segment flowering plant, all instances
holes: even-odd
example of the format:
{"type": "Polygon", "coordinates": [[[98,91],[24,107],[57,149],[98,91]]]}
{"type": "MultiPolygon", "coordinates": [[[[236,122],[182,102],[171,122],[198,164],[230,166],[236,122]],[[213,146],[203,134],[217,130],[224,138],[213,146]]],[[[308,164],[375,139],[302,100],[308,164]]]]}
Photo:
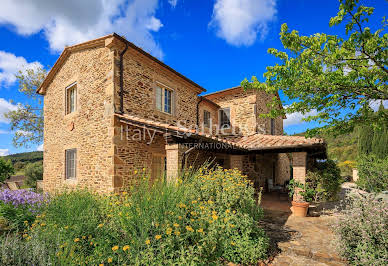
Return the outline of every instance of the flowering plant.
{"type": "Polygon", "coordinates": [[[45,195],[37,193],[30,189],[26,189],[14,190],[5,189],[0,191],[0,215],[12,229],[17,229],[21,230],[26,228],[35,218],[35,217],[39,212],[41,210],[42,206],[47,198],[45,195]]]}

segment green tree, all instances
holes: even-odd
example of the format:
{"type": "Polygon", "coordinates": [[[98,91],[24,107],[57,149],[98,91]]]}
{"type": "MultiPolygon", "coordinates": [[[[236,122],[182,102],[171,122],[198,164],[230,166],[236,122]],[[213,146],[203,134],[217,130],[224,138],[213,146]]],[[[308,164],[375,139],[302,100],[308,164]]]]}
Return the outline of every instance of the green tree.
{"type": "Polygon", "coordinates": [[[19,92],[24,93],[30,100],[24,104],[18,104],[17,110],[8,112],[4,116],[10,120],[10,129],[15,132],[13,139],[13,144],[18,147],[21,146],[29,147],[30,143],[41,144],[43,140],[43,100],[42,96],[37,94],[36,91],[46,76],[47,72],[44,68],[39,67],[20,70],[16,76],[19,86],[19,92]]]}
{"type": "Polygon", "coordinates": [[[14,169],[11,161],[10,160],[6,161],[2,158],[0,158],[0,183],[3,183],[6,179],[10,178],[13,173],[14,175],[14,169]]]}
{"type": "Polygon", "coordinates": [[[388,100],[388,89],[387,85],[388,77],[388,35],[385,31],[387,24],[387,19],[383,18],[379,29],[373,32],[369,24],[369,17],[373,14],[374,8],[360,5],[358,0],[341,0],[337,16],[331,18],[329,25],[332,26],[344,23],[346,38],[323,33],[319,33],[309,36],[300,35],[297,30],[289,31],[287,24],[281,25],[280,39],[287,52],[272,48],[267,51],[282,61],[274,66],[268,66],[267,71],[264,75],[264,82],[261,82],[254,76],[250,82],[246,79],[240,84],[247,89],[258,89],[274,95],[281,89],[285,96],[294,101],[291,105],[284,109],[279,108],[281,100],[274,96],[269,106],[272,110],[263,116],[275,117],[289,113],[299,112],[306,114],[314,110],[313,115],[309,115],[305,120],[310,121],[314,120],[324,125],[319,129],[308,130],[307,135],[312,135],[324,130],[337,135],[347,132],[351,132],[355,126],[367,122],[372,125],[387,123],[388,119],[387,115],[370,117],[370,113],[364,111],[371,101],[379,99],[388,100]],[[344,114],[343,109],[351,109],[348,113],[344,114]]]}
{"type": "Polygon", "coordinates": [[[26,185],[30,186],[35,188],[38,180],[43,180],[43,166],[42,162],[37,162],[33,163],[30,163],[26,166],[25,171],[25,176],[27,177],[26,181],[26,185]]]}

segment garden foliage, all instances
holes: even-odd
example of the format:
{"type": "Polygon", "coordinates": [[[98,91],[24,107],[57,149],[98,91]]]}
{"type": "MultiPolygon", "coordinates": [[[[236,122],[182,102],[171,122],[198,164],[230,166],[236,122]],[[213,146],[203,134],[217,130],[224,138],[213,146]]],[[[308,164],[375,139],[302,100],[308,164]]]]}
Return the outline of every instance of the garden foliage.
{"type": "Polygon", "coordinates": [[[384,158],[380,159],[375,155],[372,154],[368,155],[364,155],[359,158],[357,167],[358,171],[359,179],[357,180],[357,184],[360,188],[369,192],[374,192],[378,193],[379,192],[388,190],[388,155],[384,158]]]}
{"type": "Polygon", "coordinates": [[[336,224],[335,229],[339,235],[339,251],[351,264],[358,265],[386,265],[388,258],[388,203],[374,199],[373,196],[362,196],[360,195],[349,200],[347,208],[343,212],[336,224]]]}
{"type": "MultiPolygon", "coordinates": [[[[266,257],[268,241],[264,231],[257,225],[262,213],[254,197],[254,190],[249,181],[238,170],[210,169],[203,168],[181,176],[177,183],[167,183],[161,180],[150,182],[143,173],[137,173],[135,178],[142,181],[127,191],[113,195],[100,195],[81,190],[62,193],[52,198],[45,209],[30,226],[30,230],[24,236],[24,240],[9,237],[8,243],[3,239],[3,244],[14,243],[29,245],[29,241],[33,241],[47,255],[43,257],[39,256],[33,264],[46,264],[48,257],[51,264],[91,264],[96,265],[109,263],[138,265],[171,264],[219,264],[226,262],[252,264],[266,257]]],[[[10,246],[5,248],[11,252],[3,252],[2,262],[9,261],[18,264],[10,246]]],[[[31,263],[33,252],[29,256],[23,254],[23,261],[31,263]]]]}

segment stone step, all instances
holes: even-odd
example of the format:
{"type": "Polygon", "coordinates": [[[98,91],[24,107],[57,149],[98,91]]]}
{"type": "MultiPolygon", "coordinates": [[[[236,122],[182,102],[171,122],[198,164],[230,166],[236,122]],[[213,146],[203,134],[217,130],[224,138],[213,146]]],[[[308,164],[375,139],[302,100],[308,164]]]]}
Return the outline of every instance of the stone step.
{"type": "Polygon", "coordinates": [[[325,263],[329,265],[347,265],[346,261],[344,261],[341,257],[336,254],[331,254],[324,252],[318,251],[314,251],[308,247],[292,245],[288,242],[284,243],[278,243],[278,245],[280,249],[282,254],[295,254],[295,255],[311,259],[318,262],[325,263]]]}

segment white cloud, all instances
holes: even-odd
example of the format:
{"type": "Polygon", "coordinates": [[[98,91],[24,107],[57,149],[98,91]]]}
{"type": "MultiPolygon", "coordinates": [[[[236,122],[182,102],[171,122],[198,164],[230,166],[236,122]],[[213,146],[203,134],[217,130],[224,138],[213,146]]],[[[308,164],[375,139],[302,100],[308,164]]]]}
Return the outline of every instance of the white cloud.
{"type": "Polygon", "coordinates": [[[22,35],[29,35],[38,33],[42,31],[48,40],[50,47],[53,51],[60,51],[66,46],[96,38],[114,32],[124,36],[131,41],[158,57],[163,57],[163,52],[152,36],[151,32],[159,30],[162,25],[159,19],[155,18],[156,9],[158,8],[158,0],[133,0],[128,3],[124,0],[69,0],[65,1],[61,0],[2,0],[0,12],[0,24],[7,24],[14,28],[16,32],[22,35]]]}
{"type": "Polygon", "coordinates": [[[0,149],[0,156],[5,156],[9,155],[9,149],[0,149]]]}
{"type": "Polygon", "coordinates": [[[268,23],[274,20],[277,12],[276,7],[276,0],[216,0],[213,10],[212,20],[209,24],[210,26],[215,28],[217,36],[226,40],[229,44],[237,46],[245,45],[246,46],[252,45],[255,41],[258,35],[263,39],[265,38],[268,31],[268,23]]]}
{"type": "Polygon", "coordinates": [[[160,20],[154,17],[151,17],[147,25],[146,24],[146,28],[152,31],[156,31],[155,32],[159,31],[159,30],[163,25],[160,20]]]}
{"type": "Polygon", "coordinates": [[[17,105],[15,105],[9,102],[3,98],[0,98],[0,123],[9,123],[9,121],[4,117],[4,113],[6,113],[10,111],[14,111],[18,109],[17,105]]]}
{"type": "Polygon", "coordinates": [[[42,143],[41,146],[40,144],[37,148],[37,151],[43,151],[44,146],[43,145],[42,143]]]}
{"type": "Polygon", "coordinates": [[[0,129],[0,134],[9,134],[10,132],[9,131],[1,130],[0,129]]]}
{"type": "Polygon", "coordinates": [[[283,121],[284,128],[285,127],[304,123],[306,122],[301,119],[307,118],[305,117],[317,115],[317,110],[313,110],[305,114],[303,114],[299,112],[297,112],[285,115],[288,117],[283,121]]]}
{"type": "MultiPolygon", "coordinates": [[[[372,100],[371,102],[370,100],[369,106],[376,112],[378,110],[381,103],[381,100],[372,100]]],[[[385,109],[388,109],[388,100],[383,100],[383,105],[385,109]]]]}
{"type": "Polygon", "coordinates": [[[38,62],[37,61],[29,63],[27,61],[24,57],[14,55],[14,54],[3,51],[0,51],[0,85],[9,86],[15,83],[16,79],[15,74],[17,74],[18,70],[24,69],[27,68],[33,68],[42,67],[42,65],[38,62]]]}
{"type": "Polygon", "coordinates": [[[176,7],[178,0],[168,0],[169,4],[174,8],[176,7]]]}

